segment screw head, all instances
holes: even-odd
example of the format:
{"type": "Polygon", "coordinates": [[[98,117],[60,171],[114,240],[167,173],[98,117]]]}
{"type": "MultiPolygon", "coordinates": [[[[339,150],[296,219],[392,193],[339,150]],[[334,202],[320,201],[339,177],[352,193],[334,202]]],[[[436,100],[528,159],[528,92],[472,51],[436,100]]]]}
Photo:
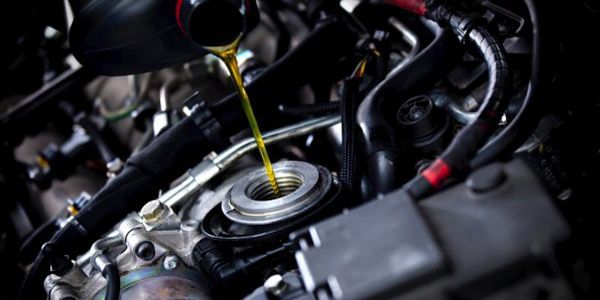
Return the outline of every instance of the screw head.
{"type": "Polygon", "coordinates": [[[283,280],[282,276],[278,274],[276,274],[271,276],[264,282],[263,286],[267,292],[268,293],[272,295],[277,296],[281,295],[286,289],[288,287],[287,283],[283,280]]]}
{"type": "Polygon", "coordinates": [[[167,270],[172,270],[176,268],[177,268],[179,261],[178,257],[174,255],[169,255],[164,259],[163,264],[164,268],[167,270]]]}
{"type": "Polygon", "coordinates": [[[161,202],[157,200],[153,200],[144,205],[140,212],[141,218],[142,216],[143,221],[148,222],[155,222],[157,221],[165,214],[166,210],[166,205],[161,202]]]}
{"type": "Polygon", "coordinates": [[[143,260],[148,261],[152,260],[154,257],[155,253],[155,249],[153,244],[149,241],[145,241],[140,243],[135,247],[135,252],[136,256],[143,260]]]}

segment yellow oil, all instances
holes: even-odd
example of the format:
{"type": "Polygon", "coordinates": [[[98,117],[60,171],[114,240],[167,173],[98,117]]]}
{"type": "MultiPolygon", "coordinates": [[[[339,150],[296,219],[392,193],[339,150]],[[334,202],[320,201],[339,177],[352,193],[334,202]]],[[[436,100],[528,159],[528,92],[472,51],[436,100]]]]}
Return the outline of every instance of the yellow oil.
{"type": "Polygon", "coordinates": [[[239,71],[237,59],[236,55],[240,40],[239,38],[229,45],[217,47],[208,47],[207,49],[222,60],[224,62],[228,69],[234,85],[241,101],[242,107],[248,120],[252,133],[254,137],[264,165],[266,173],[276,198],[280,196],[280,192],[264,141],[252,108],[249,98],[245,89],[241,75],[239,71]]]}

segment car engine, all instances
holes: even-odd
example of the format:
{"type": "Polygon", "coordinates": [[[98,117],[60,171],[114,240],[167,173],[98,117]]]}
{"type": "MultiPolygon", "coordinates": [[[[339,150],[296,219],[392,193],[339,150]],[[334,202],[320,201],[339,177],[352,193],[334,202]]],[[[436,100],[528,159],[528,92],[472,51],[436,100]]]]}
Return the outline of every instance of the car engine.
{"type": "Polygon", "coordinates": [[[0,185],[3,207],[0,217],[0,261],[4,299],[264,299],[595,299],[596,247],[595,186],[600,180],[600,100],[596,95],[599,46],[593,40],[600,27],[600,6],[595,1],[479,0],[57,0],[0,3],[5,41],[0,96],[0,185]]]}

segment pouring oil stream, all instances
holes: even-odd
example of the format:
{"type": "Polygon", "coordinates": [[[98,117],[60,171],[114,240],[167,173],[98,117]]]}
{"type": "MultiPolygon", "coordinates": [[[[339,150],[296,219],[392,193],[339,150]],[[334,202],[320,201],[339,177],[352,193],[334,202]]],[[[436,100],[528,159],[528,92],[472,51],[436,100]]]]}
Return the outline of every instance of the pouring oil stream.
{"type": "Polygon", "coordinates": [[[264,141],[252,108],[249,98],[245,89],[241,75],[239,71],[237,59],[236,55],[241,37],[239,37],[229,45],[216,47],[206,47],[209,51],[218,57],[224,62],[228,69],[232,80],[242,104],[243,110],[248,120],[252,133],[254,137],[264,165],[267,176],[276,198],[280,196],[280,191],[264,141]]]}

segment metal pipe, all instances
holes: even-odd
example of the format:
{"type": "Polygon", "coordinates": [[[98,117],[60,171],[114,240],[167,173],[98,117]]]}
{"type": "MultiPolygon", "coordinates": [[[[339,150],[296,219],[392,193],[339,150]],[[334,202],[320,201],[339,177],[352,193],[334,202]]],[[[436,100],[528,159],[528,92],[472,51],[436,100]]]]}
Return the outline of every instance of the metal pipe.
{"type": "MultiPolygon", "coordinates": [[[[158,200],[170,206],[175,210],[179,208],[187,198],[199,190],[206,183],[243,156],[256,148],[256,144],[253,138],[245,138],[217,155],[210,156],[206,158],[199,164],[188,172],[188,176],[178,185],[161,196],[158,200]]],[[[267,132],[263,136],[265,144],[269,144],[308,134],[317,130],[325,128],[339,123],[342,118],[338,115],[331,115],[312,119],[267,132]]]]}
{"type": "Polygon", "coordinates": [[[77,258],[77,263],[81,266],[88,262],[90,262],[93,257],[102,252],[110,248],[123,244],[123,242],[117,231],[111,231],[108,235],[98,240],[92,245],[90,250],[77,258]]]}
{"type": "MultiPolygon", "coordinates": [[[[405,25],[395,18],[392,17],[388,19],[388,23],[397,30],[401,33],[405,41],[411,46],[411,50],[409,52],[404,58],[398,65],[394,67],[394,70],[397,70],[401,68],[415,57],[421,48],[419,40],[415,33],[408,29],[405,25]]],[[[393,71],[389,73],[390,75],[393,71]]]]}
{"type": "Polygon", "coordinates": [[[179,83],[179,79],[173,78],[166,81],[166,82],[161,85],[159,93],[159,99],[160,111],[166,111],[170,109],[170,103],[168,95],[169,91],[178,83],[179,83]]]}

